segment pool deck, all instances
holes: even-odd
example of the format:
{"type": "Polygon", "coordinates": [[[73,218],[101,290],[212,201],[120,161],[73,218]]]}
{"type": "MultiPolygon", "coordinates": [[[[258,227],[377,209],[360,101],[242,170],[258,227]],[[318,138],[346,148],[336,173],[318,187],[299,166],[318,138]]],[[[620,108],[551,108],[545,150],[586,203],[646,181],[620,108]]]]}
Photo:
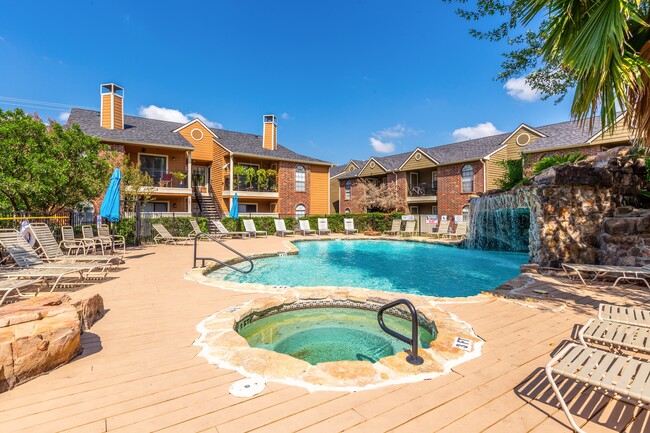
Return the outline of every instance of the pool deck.
{"type": "MultiPolygon", "coordinates": [[[[559,408],[542,370],[552,352],[574,335],[575,327],[595,316],[599,301],[647,308],[650,292],[641,286],[627,285],[614,289],[603,287],[586,288],[565,278],[540,277],[530,281],[518,297],[538,296],[531,302],[484,294],[469,302],[453,300],[441,306],[469,323],[485,342],[481,356],[458,366],[449,375],[413,384],[395,385],[362,392],[308,392],[304,388],[268,383],[264,392],[248,400],[231,396],[227,388],[243,376],[230,370],[221,369],[196,356],[200,348],[191,345],[199,335],[195,325],[214,312],[263,295],[230,291],[203,285],[182,278],[191,266],[192,246],[182,246],[152,246],[128,252],[126,265],[108,280],[72,293],[73,297],[100,293],[109,312],[82,337],[84,353],[71,363],[0,395],[0,432],[150,432],[341,432],[527,432],[546,433],[571,431],[564,413],[559,408]],[[548,295],[535,295],[534,289],[547,290],[548,295]]],[[[590,389],[563,382],[560,388],[569,391],[571,411],[588,432],[650,432],[650,415],[625,404],[604,397],[590,389]]],[[[270,237],[260,239],[227,241],[229,245],[249,255],[286,250],[282,238],[270,237]]],[[[214,257],[231,258],[230,253],[207,241],[199,247],[214,257]]]]}

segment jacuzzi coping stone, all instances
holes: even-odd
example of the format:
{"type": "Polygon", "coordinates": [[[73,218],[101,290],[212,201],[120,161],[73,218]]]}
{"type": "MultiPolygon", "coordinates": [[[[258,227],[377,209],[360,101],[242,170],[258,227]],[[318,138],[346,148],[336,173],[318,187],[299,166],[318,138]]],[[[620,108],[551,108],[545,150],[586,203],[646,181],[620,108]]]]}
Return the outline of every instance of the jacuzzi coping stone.
{"type": "Polygon", "coordinates": [[[307,288],[303,289],[288,289],[282,293],[254,299],[244,304],[228,308],[212,315],[196,326],[201,335],[193,344],[202,347],[199,356],[220,367],[234,370],[245,376],[260,380],[304,387],[311,391],[333,390],[340,391],[360,391],[394,384],[407,383],[430,379],[449,373],[454,366],[480,356],[483,341],[475,334],[469,324],[458,319],[452,314],[435,305],[426,297],[365,289],[347,288],[307,288]],[[361,303],[391,301],[400,298],[405,298],[411,301],[419,312],[428,320],[434,322],[438,332],[437,337],[428,348],[422,348],[419,352],[425,362],[420,366],[414,366],[406,362],[407,351],[386,357],[373,364],[367,361],[346,361],[328,362],[312,365],[305,361],[283,354],[259,348],[251,348],[248,343],[235,329],[237,323],[249,315],[300,301],[336,301],[349,300],[361,303]],[[466,350],[453,346],[457,337],[470,340],[470,349],[466,350]]]}

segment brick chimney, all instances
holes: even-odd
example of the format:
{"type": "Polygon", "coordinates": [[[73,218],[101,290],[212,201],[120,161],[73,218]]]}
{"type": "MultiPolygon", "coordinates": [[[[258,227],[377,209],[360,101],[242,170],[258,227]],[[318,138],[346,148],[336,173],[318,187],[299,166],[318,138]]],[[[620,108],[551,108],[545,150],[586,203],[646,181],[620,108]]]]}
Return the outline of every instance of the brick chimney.
{"type": "Polygon", "coordinates": [[[275,115],[263,115],[263,148],[271,150],[277,150],[277,119],[275,115]]]}
{"type": "Polygon", "coordinates": [[[100,85],[101,105],[100,126],[107,129],[124,129],[124,120],[123,107],[124,89],[113,83],[109,83],[100,85]]]}

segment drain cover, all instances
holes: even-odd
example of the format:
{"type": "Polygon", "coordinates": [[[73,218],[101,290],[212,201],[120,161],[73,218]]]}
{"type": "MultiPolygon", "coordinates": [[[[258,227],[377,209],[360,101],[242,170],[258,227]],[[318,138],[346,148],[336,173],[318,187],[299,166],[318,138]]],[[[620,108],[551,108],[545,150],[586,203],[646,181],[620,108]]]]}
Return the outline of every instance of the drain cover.
{"type": "Polygon", "coordinates": [[[251,397],[260,393],[264,390],[265,386],[263,382],[256,381],[252,379],[242,379],[232,384],[229,389],[230,394],[237,397],[251,397]]]}

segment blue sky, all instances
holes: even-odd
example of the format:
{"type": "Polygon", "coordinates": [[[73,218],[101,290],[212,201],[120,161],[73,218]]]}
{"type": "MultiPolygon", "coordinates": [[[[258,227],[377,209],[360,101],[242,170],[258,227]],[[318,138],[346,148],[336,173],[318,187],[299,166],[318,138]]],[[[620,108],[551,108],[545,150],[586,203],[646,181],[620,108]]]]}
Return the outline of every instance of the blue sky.
{"type": "MultiPolygon", "coordinates": [[[[523,122],[534,126],[569,120],[569,105],[543,101],[526,91],[524,82],[511,82],[513,97],[494,77],[498,74],[504,47],[471,38],[467,32],[470,25],[453,14],[455,7],[438,0],[399,2],[379,0],[314,2],[306,1],[255,1],[173,2],[93,1],[45,2],[28,8],[24,2],[4,2],[0,22],[0,109],[14,109],[7,97],[99,109],[99,84],[113,81],[125,88],[125,113],[177,119],[199,115],[218,126],[234,131],[261,133],[263,114],[272,113],[279,117],[278,141],[301,153],[338,163],[385,154],[450,143],[465,137],[493,131],[510,131],[523,122]]],[[[38,112],[43,118],[63,119],[68,108],[52,109],[28,107],[21,103],[25,110],[38,112]]]]}

